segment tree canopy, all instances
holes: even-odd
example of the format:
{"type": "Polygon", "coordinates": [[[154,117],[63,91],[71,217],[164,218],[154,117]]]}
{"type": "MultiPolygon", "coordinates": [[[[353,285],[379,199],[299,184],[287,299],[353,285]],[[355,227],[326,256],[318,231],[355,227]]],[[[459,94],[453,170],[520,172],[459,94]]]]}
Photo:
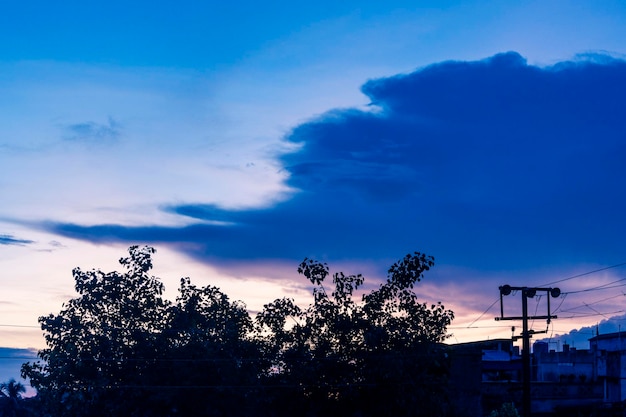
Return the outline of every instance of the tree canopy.
{"type": "Polygon", "coordinates": [[[390,268],[386,282],[370,292],[363,291],[364,278],[360,275],[332,274],[332,285],[327,282],[330,275],[328,265],[306,258],[297,269],[311,283],[312,301],[308,307],[296,305],[293,299],[283,298],[266,304],[253,320],[242,301],[233,301],[215,286],[197,287],[187,278],[182,278],[176,301],[163,299],[163,283],[151,274],[153,248],[132,246],[127,257],[120,259],[124,272],[84,271],[76,267],[73,272],[77,296],[64,304],[60,312],[39,318],[47,346],[39,352],[40,361],[23,364],[22,373],[38,391],[37,399],[44,414],[59,416],[143,416],[344,415],[348,416],[391,415],[421,416],[445,414],[446,378],[446,360],[442,342],[454,314],[439,303],[427,304],[419,301],[414,287],[434,264],[433,258],[419,253],[409,254],[390,268]]]}
{"type": "Polygon", "coordinates": [[[413,287],[434,264],[434,258],[418,253],[408,255],[389,269],[387,281],[377,289],[362,295],[360,303],[356,302],[354,295],[364,283],[362,275],[346,275],[340,272],[332,275],[332,291],[324,285],[330,273],[327,264],[305,259],[297,270],[313,284],[313,302],[306,310],[301,310],[288,299],[279,299],[267,305],[257,317],[257,322],[270,333],[266,339],[270,344],[276,371],[269,375],[269,379],[288,388],[282,391],[282,402],[292,406],[284,415],[293,415],[304,407],[313,415],[391,415],[420,416],[442,415],[445,402],[445,353],[440,343],[446,338],[446,329],[454,315],[440,303],[428,305],[418,301],[413,287]]]}

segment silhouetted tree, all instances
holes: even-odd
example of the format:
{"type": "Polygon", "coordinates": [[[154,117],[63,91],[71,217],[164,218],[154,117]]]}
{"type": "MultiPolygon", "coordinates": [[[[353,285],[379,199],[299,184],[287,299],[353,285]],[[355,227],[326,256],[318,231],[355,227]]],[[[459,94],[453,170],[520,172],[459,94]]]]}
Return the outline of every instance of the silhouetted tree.
{"type": "Polygon", "coordinates": [[[243,393],[236,385],[257,380],[255,371],[244,359],[254,358],[254,343],[245,339],[252,322],[243,304],[230,302],[227,296],[214,287],[197,288],[186,278],[181,281],[180,293],[175,304],[162,299],[163,285],[158,278],[149,275],[154,248],[133,246],[129,250],[129,256],[120,260],[125,269],[125,273],[73,270],[78,296],[65,303],[60,313],[39,318],[48,347],[39,352],[41,361],[23,364],[22,373],[37,390],[42,407],[54,416],[100,416],[237,415],[223,411],[226,406],[242,402],[234,393],[243,393]]]}
{"type": "Polygon", "coordinates": [[[362,275],[345,275],[339,272],[333,275],[334,289],[330,293],[324,285],[330,271],[326,264],[306,259],[297,270],[313,283],[313,303],[305,310],[301,310],[288,299],[279,299],[267,305],[256,318],[261,330],[266,336],[266,348],[272,352],[274,363],[265,376],[270,383],[281,387],[272,392],[284,406],[284,415],[305,415],[304,409],[311,415],[350,415],[371,416],[388,415],[421,416],[442,415],[446,410],[446,354],[440,343],[445,339],[447,327],[453,318],[453,313],[439,303],[429,305],[418,301],[413,287],[434,264],[433,258],[419,253],[408,255],[389,269],[387,281],[375,290],[363,295],[360,303],[356,303],[354,295],[364,282],[362,275]]]}
{"type": "Polygon", "coordinates": [[[0,416],[5,417],[15,417],[25,415],[25,411],[21,405],[22,395],[26,390],[23,384],[15,381],[15,379],[10,379],[9,381],[0,383],[0,416]]]}
{"type": "Polygon", "coordinates": [[[166,370],[166,375],[180,384],[179,391],[169,391],[177,394],[178,400],[171,400],[179,414],[193,416],[203,415],[228,416],[247,416],[255,414],[253,401],[257,396],[260,352],[256,343],[250,336],[253,324],[245,305],[239,301],[231,302],[226,294],[214,286],[198,287],[191,284],[189,278],[183,278],[181,282],[176,304],[169,308],[169,329],[164,333],[168,349],[161,366],[154,368],[161,373],[166,370]]]}
{"type": "Polygon", "coordinates": [[[43,415],[66,417],[101,416],[137,417],[194,416],[241,416],[344,415],[348,416],[391,415],[417,416],[441,415],[445,397],[445,360],[440,344],[454,315],[440,304],[419,303],[412,287],[433,264],[432,258],[418,253],[408,255],[390,268],[387,281],[355,301],[364,281],[361,275],[333,274],[333,291],[328,293],[324,283],[330,273],[327,265],[306,259],[297,270],[313,284],[313,303],[304,310],[289,299],[280,299],[266,305],[253,322],[243,303],[231,300],[215,286],[198,287],[183,277],[175,303],[162,299],[163,283],[151,274],[153,248],[132,246],[127,257],[120,259],[125,272],[73,271],[78,296],[64,304],[59,314],[39,318],[48,347],[39,352],[40,361],[23,364],[22,374],[38,392],[37,404],[43,415]]]}
{"type": "Polygon", "coordinates": [[[132,407],[140,400],[138,387],[147,383],[143,377],[156,353],[162,348],[160,335],[166,326],[168,303],[162,299],[163,285],[157,278],[149,275],[152,264],[151,255],[155,252],[154,248],[133,246],[129,250],[130,256],[119,260],[125,269],[124,273],[115,272],[105,273],[99,270],[84,271],[79,268],[73,270],[76,290],[80,297],[69,300],[58,315],[51,314],[39,319],[48,347],[38,352],[42,361],[24,364],[22,368],[23,376],[29,379],[38,392],[40,398],[54,415],[87,416],[110,415],[125,415],[122,409],[132,407]]]}

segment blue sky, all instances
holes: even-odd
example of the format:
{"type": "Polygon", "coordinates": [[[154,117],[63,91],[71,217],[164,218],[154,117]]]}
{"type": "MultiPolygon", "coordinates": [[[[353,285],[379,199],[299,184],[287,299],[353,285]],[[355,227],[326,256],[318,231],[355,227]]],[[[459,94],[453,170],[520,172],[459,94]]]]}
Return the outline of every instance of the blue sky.
{"type": "MultiPolygon", "coordinates": [[[[498,285],[540,285],[626,262],[624,247],[625,172],[626,8],[622,1],[461,1],[403,2],[381,2],[160,2],[52,3],[32,2],[0,6],[0,193],[0,280],[4,287],[0,303],[0,345],[14,348],[43,347],[36,317],[60,310],[61,303],[73,296],[72,267],[112,269],[130,244],[150,244],[158,249],[155,272],[173,295],[179,277],[188,275],[199,284],[215,284],[254,310],[285,294],[306,303],[307,288],[294,271],[305,256],[327,261],[332,268],[367,275],[374,286],[391,263],[412,250],[434,255],[437,264],[419,288],[426,301],[440,300],[457,313],[451,342],[510,336],[510,328],[494,322],[498,285]]],[[[615,267],[559,283],[566,295],[556,302],[562,318],[549,330],[553,336],[624,314],[620,283],[625,267],[615,267]]]]}

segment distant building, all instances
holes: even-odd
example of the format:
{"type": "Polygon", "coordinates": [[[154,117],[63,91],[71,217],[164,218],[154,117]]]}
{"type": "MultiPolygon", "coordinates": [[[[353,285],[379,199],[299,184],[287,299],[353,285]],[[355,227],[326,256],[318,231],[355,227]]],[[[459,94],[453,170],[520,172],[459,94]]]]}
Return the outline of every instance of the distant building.
{"type": "Polygon", "coordinates": [[[591,350],[571,348],[568,344],[563,344],[563,351],[548,350],[548,344],[544,342],[537,342],[533,345],[532,364],[532,374],[531,393],[533,413],[537,415],[553,415],[560,410],[575,410],[579,412],[584,408],[592,408],[602,402],[602,388],[596,377],[596,356],[591,350]]]}
{"type": "MultiPolygon", "coordinates": [[[[626,332],[598,335],[590,339],[590,349],[576,349],[564,343],[561,351],[550,350],[548,343],[538,341],[533,346],[532,360],[531,395],[533,416],[568,416],[572,415],[621,416],[626,415],[626,332]]],[[[450,361],[451,403],[458,417],[486,417],[492,411],[500,408],[502,404],[512,402],[520,408],[522,392],[522,367],[520,353],[510,338],[449,345],[450,361]]]]}
{"type": "Polygon", "coordinates": [[[481,341],[450,345],[450,378],[453,394],[451,400],[456,416],[461,417],[482,417],[499,408],[505,402],[519,403],[521,399],[521,359],[518,348],[513,346],[511,339],[494,339],[496,340],[481,341]]]}
{"type": "Polygon", "coordinates": [[[533,380],[539,382],[561,382],[568,381],[573,382],[578,381],[583,382],[595,380],[595,354],[590,350],[578,350],[575,348],[570,348],[569,344],[564,344],[562,352],[549,351],[547,342],[538,342],[533,345],[533,380]]]}
{"type": "Polygon", "coordinates": [[[602,384],[604,401],[608,403],[617,403],[626,401],[626,332],[617,332],[608,334],[598,335],[590,339],[590,349],[595,356],[597,377],[598,381],[602,384]]]}

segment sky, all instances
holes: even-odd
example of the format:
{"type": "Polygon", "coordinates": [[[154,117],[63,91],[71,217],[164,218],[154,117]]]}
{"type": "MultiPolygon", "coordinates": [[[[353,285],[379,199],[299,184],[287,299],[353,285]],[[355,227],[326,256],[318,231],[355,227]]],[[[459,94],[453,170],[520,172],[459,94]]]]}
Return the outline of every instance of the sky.
{"type": "MultiPolygon", "coordinates": [[[[197,285],[217,285],[233,299],[243,300],[253,314],[275,298],[289,296],[304,304],[310,301],[307,284],[295,271],[305,256],[329,263],[331,270],[364,274],[371,289],[384,279],[388,266],[414,250],[434,256],[436,265],[415,290],[426,302],[439,301],[456,313],[448,341],[452,343],[512,336],[511,327],[522,323],[493,320],[500,315],[499,285],[559,287],[563,295],[550,301],[555,320],[531,322],[553,343],[570,343],[582,349],[595,331],[618,331],[626,321],[624,314],[626,174],[626,4],[620,1],[343,1],[195,2],[25,2],[0,4],[0,209],[0,347],[21,349],[45,347],[36,318],[59,311],[63,302],[74,297],[72,268],[116,270],[129,245],[150,245],[156,248],[154,275],[161,277],[172,300],[181,277],[190,276],[197,285]]],[[[520,299],[517,293],[503,299],[505,315],[519,315],[520,299]]],[[[544,294],[529,301],[532,314],[544,315],[548,304],[544,294]]],[[[23,349],[3,356],[10,365],[25,356],[23,349]]]]}

